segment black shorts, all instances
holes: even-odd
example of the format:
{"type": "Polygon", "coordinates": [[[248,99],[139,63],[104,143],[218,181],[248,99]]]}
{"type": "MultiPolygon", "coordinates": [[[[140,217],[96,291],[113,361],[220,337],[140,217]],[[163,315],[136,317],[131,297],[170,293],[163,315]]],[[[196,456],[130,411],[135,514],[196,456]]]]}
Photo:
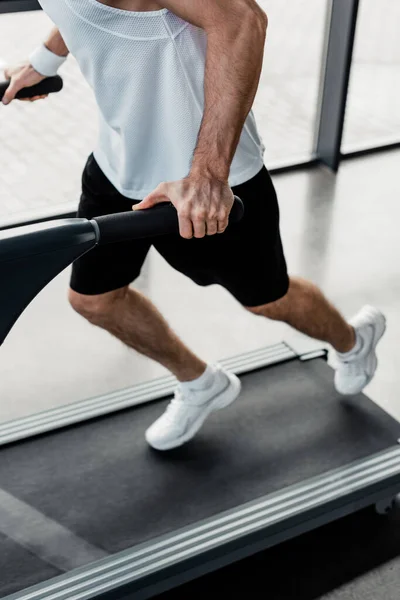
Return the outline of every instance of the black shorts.
{"type": "MultiPolygon", "coordinates": [[[[263,166],[257,175],[250,180],[233,188],[233,192],[244,201],[245,211],[243,219],[238,224],[230,224],[224,233],[199,239],[185,239],[176,234],[107,245],[96,248],[73,263],[71,289],[85,295],[96,295],[112,291],[131,284],[139,275],[149,249],[153,245],[169,264],[199,285],[219,284],[225,288],[244,306],[253,307],[274,301],[285,295],[288,289],[288,277],[279,229],[279,210],[275,190],[267,169],[263,166]]],[[[91,154],[82,175],[82,192],[78,213],[79,217],[91,218],[101,215],[131,210],[135,201],[122,196],[105,176],[91,154]]]]}

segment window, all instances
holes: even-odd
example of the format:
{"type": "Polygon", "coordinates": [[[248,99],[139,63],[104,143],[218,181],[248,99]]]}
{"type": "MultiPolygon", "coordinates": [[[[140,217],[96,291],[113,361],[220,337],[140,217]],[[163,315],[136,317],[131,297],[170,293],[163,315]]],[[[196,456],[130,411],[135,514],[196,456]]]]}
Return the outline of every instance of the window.
{"type": "Polygon", "coordinates": [[[342,151],[346,152],[374,147],[400,141],[400,44],[399,40],[400,4],[399,0],[361,0],[360,4],[347,105],[342,151]]]}
{"type": "Polygon", "coordinates": [[[265,160],[269,167],[306,161],[313,157],[319,105],[319,97],[321,77],[321,68],[325,48],[327,13],[330,4],[329,0],[259,0],[259,3],[269,16],[269,23],[262,76],[254,107],[254,111],[260,132],[266,146],[265,160]]]}
{"type": "MultiPolygon", "coordinates": [[[[0,156],[0,225],[45,217],[75,210],[79,199],[81,173],[85,160],[94,146],[97,128],[97,115],[91,90],[84,81],[74,60],[70,57],[61,70],[65,85],[63,93],[51,95],[47,100],[33,103],[16,102],[7,107],[0,105],[0,129],[1,133],[0,156]]],[[[35,47],[45,39],[53,26],[49,18],[41,11],[0,14],[0,57],[9,65],[17,64],[24,60],[35,47]]]]}

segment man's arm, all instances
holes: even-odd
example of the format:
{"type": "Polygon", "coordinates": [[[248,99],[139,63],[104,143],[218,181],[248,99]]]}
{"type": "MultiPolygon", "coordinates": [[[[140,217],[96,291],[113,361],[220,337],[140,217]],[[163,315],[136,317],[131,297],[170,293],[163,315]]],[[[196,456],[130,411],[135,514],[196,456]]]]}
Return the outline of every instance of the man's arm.
{"type": "Polygon", "coordinates": [[[204,172],[224,179],[228,178],[230,168],[240,137],[244,123],[253,104],[259,81],[262,67],[267,25],[267,16],[255,0],[160,0],[159,3],[183,19],[205,30],[207,34],[207,51],[204,88],[205,98],[204,114],[193,159],[192,172],[204,172]]]}
{"type": "Polygon", "coordinates": [[[44,44],[50,51],[57,55],[61,57],[65,57],[70,53],[58,29],[54,27],[51,32],[44,44]]]}
{"type": "Polygon", "coordinates": [[[228,225],[229,213],[233,203],[233,195],[228,183],[230,168],[246,118],[252,106],[259,82],[262,67],[268,17],[255,0],[159,0],[159,4],[183,19],[203,29],[207,34],[207,50],[204,87],[205,101],[203,117],[188,177],[178,182],[166,182],[159,185],[136,209],[148,208],[159,202],[170,200],[178,210],[181,235],[186,238],[222,233],[228,225]]]}
{"type": "MultiPolygon", "coordinates": [[[[3,98],[3,103],[8,104],[14,99],[19,90],[25,87],[29,87],[38,83],[44,79],[47,75],[39,72],[29,62],[22,65],[5,69],[5,76],[11,80],[8,88],[3,98]]],[[[38,49],[39,52],[47,52],[49,51],[55,55],[55,59],[57,62],[57,57],[64,58],[68,55],[69,51],[58,29],[54,28],[47,39],[44,43],[44,49],[38,49]]],[[[47,96],[36,96],[29,99],[31,102],[47,96]]],[[[48,58],[52,58],[50,54],[48,58]]]]}

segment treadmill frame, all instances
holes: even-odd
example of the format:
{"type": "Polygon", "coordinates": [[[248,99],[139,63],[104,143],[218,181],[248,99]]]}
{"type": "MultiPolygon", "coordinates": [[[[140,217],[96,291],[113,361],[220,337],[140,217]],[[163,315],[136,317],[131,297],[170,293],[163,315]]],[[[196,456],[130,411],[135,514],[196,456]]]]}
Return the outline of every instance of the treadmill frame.
{"type": "MultiPolygon", "coordinates": [[[[284,541],[400,493],[400,446],[394,445],[379,453],[249,502],[171,533],[156,538],[8,596],[3,600],[88,600],[94,598],[105,600],[129,599],[144,600],[284,541]]],[[[4,445],[170,395],[176,383],[174,377],[164,377],[156,380],[103,396],[14,421],[0,426],[0,444],[4,445]]],[[[296,359],[305,360],[327,356],[326,349],[299,354],[283,342],[277,345],[242,354],[220,363],[238,374],[296,359]]]]}

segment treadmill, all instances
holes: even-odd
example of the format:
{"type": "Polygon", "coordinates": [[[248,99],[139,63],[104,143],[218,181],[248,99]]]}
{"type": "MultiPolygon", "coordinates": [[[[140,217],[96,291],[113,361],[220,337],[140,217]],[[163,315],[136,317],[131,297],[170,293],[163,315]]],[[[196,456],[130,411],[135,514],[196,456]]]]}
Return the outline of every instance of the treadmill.
{"type": "MultiPolygon", "coordinates": [[[[0,598],[7,600],[144,600],[373,504],[384,514],[397,505],[400,488],[400,424],[363,394],[346,398],[336,393],[325,349],[301,354],[284,342],[220,361],[227,368],[242,377],[242,396],[230,407],[211,415],[197,436],[179,449],[163,453],[152,450],[144,440],[144,430],[162,413],[177,383],[171,375],[0,425],[0,598]]],[[[79,256],[100,244],[149,235],[163,235],[177,231],[176,211],[169,204],[145,211],[124,213],[92,219],[64,219],[0,231],[0,344],[4,341],[22,311],[44,286],[79,256]]],[[[241,200],[235,199],[231,222],[242,218],[241,200]]]]}
{"type": "MultiPolygon", "coordinates": [[[[144,430],[162,413],[177,384],[173,376],[163,377],[124,389],[0,425],[0,598],[7,600],[31,600],[146,599],[372,504],[384,512],[392,506],[400,489],[400,424],[363,394],[347,398],[338,395],[333,386],[333,372],[326,360],[326,350],[299,353],[284,342],[220,361],[226,367],[241,377],[243,388],[240,398],[230,407],[212,415],[194,439],[177,450],[161,453],[149,448],[144,438],[144,430]]],[[[64,219],[0,231],[0,343],[31,299],[56,275],[78,257],[98,244],[140,236],[169,233],[177,229],[176,211],[170,204],[146,211],[123,213],[92,219],[64,219]]],[[[241,218],[241,202],[236,198],[233,220],[241,218]]]]}

